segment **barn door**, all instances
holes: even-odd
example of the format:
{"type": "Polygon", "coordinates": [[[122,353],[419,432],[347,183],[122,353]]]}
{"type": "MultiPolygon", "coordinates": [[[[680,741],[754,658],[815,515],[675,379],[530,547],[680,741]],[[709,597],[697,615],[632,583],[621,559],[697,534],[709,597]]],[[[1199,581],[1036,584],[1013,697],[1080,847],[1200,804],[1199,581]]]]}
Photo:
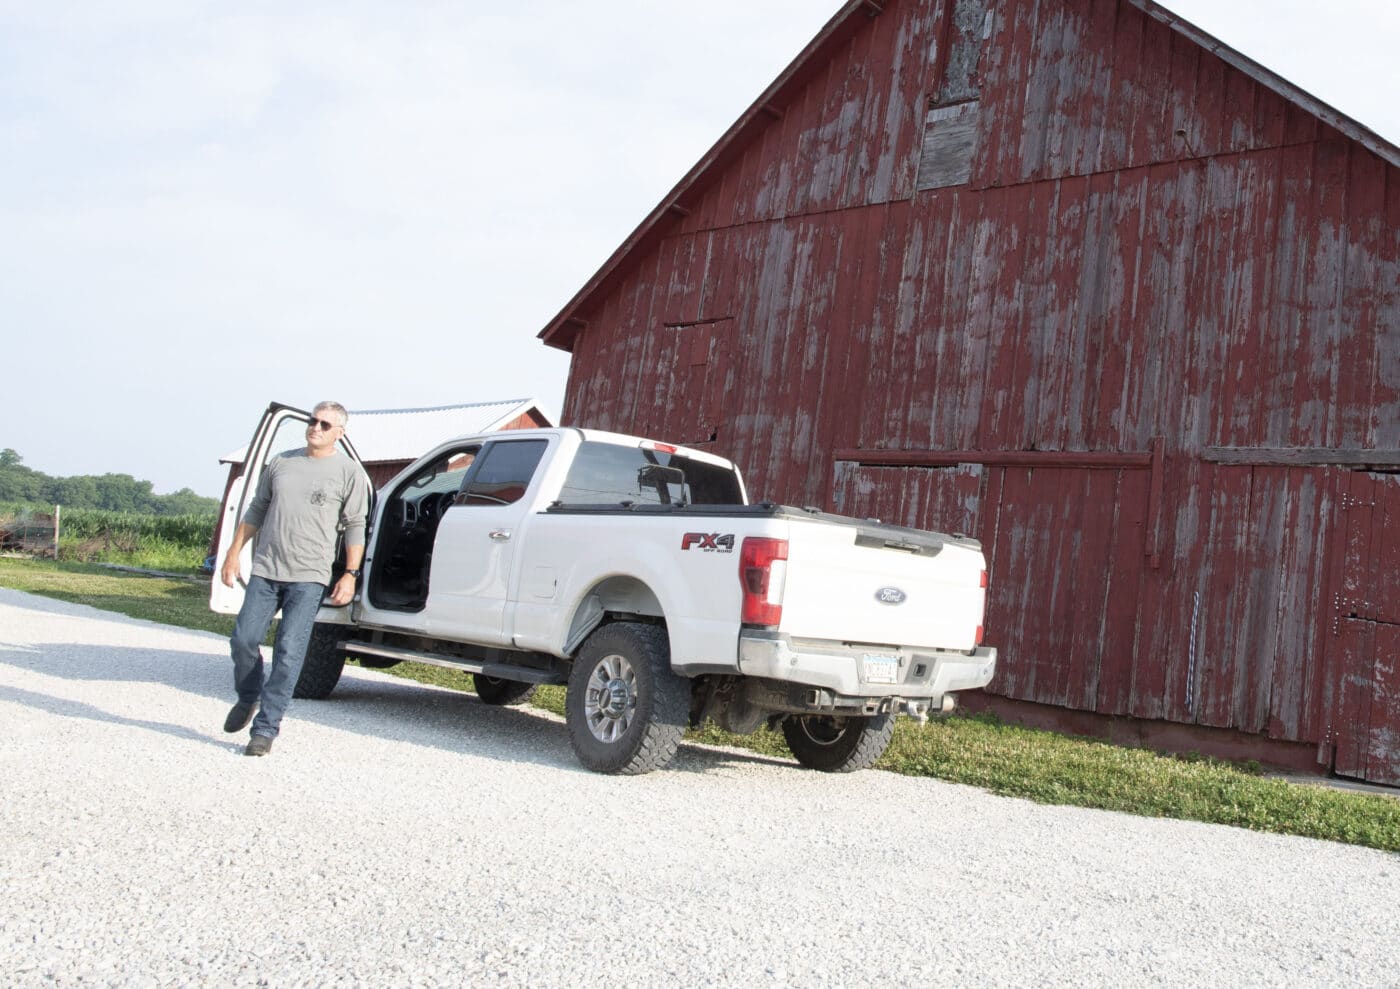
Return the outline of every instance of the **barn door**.
{"type": "Polygon", "coordinates": [[[1055,466],[1034,468],[1008,467],[1002,471],[994,515],[989,521],[994,537],[987,549],[991,581],[986,622],[987,640],[1005,651],[1008,661],[999,666],[994,692],[1010,697],[1074,709],[1124,713],[1132,695],[1132,660],[1140,578],[1146,564],[1150,472],[1142,469],[1095,469],[1055,466]]]}
{"type": "Polygon", "coordinates": [[[1334,545],[1334,617],[1329,646],[1329,708],[1324,714],[1335,749],[1335,773],[1389,785],[1400,784],[1400,532],[1400,475],[1348,471],[1338,476],[1338,517],[1334,545]]]}

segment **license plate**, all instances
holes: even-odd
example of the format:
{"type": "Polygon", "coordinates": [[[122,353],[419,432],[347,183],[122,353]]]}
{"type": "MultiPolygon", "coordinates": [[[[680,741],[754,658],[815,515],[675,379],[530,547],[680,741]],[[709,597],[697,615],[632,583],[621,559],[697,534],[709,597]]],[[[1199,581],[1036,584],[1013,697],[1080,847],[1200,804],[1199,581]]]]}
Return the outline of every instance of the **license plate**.
{"type": "Polygon", "coordinates": [[[898,682],[898,674],[899,660],[898,656],[881,654],[867,654],[863,655],[863,664],[864,680],[869,683],[878,683],[893,684],[898,682]]]}

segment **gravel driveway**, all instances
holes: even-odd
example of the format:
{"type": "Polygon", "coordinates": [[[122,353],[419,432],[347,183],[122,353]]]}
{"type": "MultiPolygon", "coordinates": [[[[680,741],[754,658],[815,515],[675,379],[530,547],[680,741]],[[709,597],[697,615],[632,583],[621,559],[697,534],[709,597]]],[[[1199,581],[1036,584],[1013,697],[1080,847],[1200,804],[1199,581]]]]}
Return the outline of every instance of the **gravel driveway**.
{"type": "Polygon", "coordinates": [[[728,985],[1400,985],[1400,856],[1316,841],[1023,802],[956,785],[877,772],[832,777],[747,753],[685,746],[672,770],[632,779],[592,775],[576,766],[562,722],[537,712],[489,708],[468,696],[350,668],[329,702],[296,701],[270,757],[250,760],[220,726],[232,698],[225,640],[0,588],[0,970],[9,984],[238,985],[508,985],[555,986],[728,985]]]}

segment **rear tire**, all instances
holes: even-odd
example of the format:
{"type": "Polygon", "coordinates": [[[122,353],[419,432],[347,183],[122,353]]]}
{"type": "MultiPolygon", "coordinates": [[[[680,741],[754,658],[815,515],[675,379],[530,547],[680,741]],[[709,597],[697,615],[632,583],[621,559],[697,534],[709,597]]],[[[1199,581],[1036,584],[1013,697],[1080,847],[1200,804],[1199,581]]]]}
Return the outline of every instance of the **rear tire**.
{"type": "Polygon", "coordinates": [[[566,719],[571,743],[578,760],[589,770],[611,774],[636,775],[663,768],[673,760],[689,718],[691,693],[689,681],[671,672],[668,635],[664,627],[634,623],[617,623],[601,627],[590,636],[574,660],[565,701],[566,719]]]}
{"type": "Polygon", "coordinates": [[[537,685],[488,676],[477,672],[473,677],[475,691],[482,702],[494,706],[514,706],[526,702],[535,692],[537,685]]]}
{"type": "Polygon", "coordinates": [[[300,674],[293,692],[294,698],[315,699],[325,699],[331,694],[341,676],[345,663],[345,653],[337,647],[344,633],[341,626],[317,623],[313,628],[300,674]]]}
{"type": "Polygon", "coordinates": [[[827,772],[851,772],[867,768],[879,759],[887,747],[893,734],[895,719],[893,714],[870,716],[835,717],[820,715],[791,715],[782,722],[782,730],[789,749],[804,767],[827,772]]]}

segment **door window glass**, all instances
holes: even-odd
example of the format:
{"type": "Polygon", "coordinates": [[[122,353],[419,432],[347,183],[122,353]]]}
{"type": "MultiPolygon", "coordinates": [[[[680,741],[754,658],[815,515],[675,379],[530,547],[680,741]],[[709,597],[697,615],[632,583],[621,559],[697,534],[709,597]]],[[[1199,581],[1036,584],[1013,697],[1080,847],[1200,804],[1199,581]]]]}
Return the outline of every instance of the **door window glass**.
{"type": "Polygon", "coordinates": [[[523,497],[546,448],[547,440],[526,440],[510,442],[495,442],[486,448],[476,469],[470,476],[466,487],[458,498],[458,504],[471,505],[505,505],[513,503],[523,497]]]}

